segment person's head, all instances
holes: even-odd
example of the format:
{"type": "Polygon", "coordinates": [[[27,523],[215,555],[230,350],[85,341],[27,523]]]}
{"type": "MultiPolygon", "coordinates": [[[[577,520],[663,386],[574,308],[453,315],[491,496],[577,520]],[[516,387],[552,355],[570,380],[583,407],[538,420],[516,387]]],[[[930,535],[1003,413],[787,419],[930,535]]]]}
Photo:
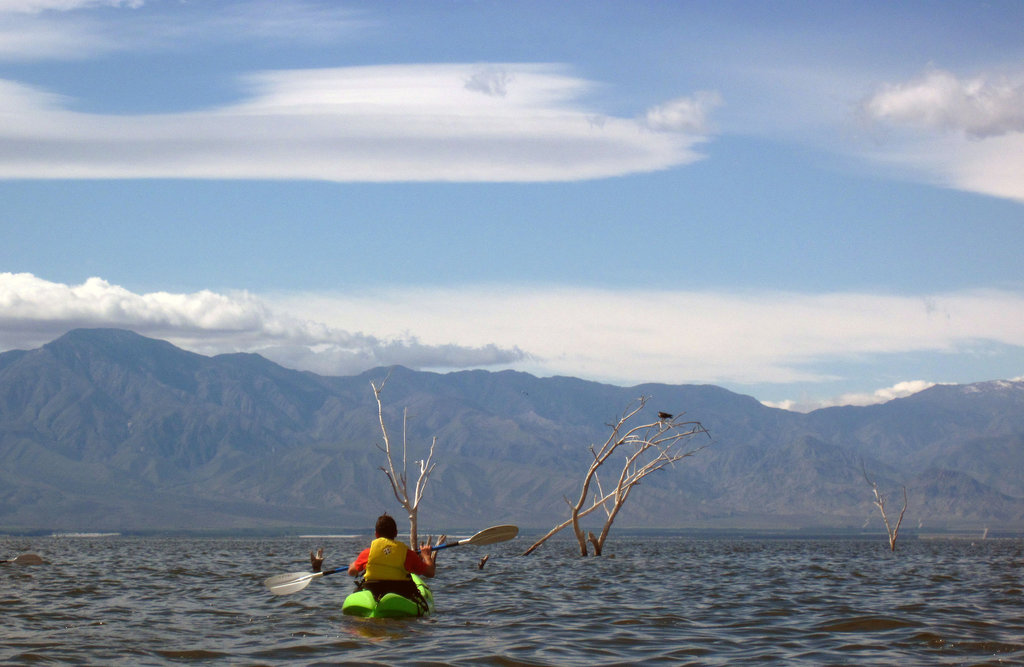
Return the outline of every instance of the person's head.
{"type": "Polygon", "coordinates": [[[375,529],[375,533],[377,537],[382,537],[394,540],[397,536],[397,527],[394,519],[386,513],[377,518],[375,529]]]}

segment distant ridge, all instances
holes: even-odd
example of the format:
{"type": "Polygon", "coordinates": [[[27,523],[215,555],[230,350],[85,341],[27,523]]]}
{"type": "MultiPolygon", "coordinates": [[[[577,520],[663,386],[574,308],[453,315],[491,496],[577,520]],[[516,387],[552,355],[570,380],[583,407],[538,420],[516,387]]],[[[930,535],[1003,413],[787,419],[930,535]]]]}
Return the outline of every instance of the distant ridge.
{"type": "MultiPolygon", "coordinates": [[[[1012,381],[940,386],[877,406],[828,408],[803,415],[764,406],[752,398],[712,386],[648,384],[625,388],[565,377],[539,378],[520,372],[465,371],[441,374],[394,368],[383,397],[396,429],[403,409],[409,408],[411,447],[423,447],[437,435],[437,466],[421,508],[421,522],[451,530],[508,522],[528,528],[548,528],[566,515],[563,497],[575,490],[591,444],[605,439],[608,424],[639,394],[651,395],[650,409],[685,414],[710,428],[714,445],[643,484],[616,523],[623,528],[825,530],[881,529],[861,465],[895,499],[904,484],[911,500],[904,526],[926,530],[1024,530],[1024,383],[1012,381]]],[[[272,530],[311,534],[364,532],[371,516],[399,510],[380,470],[379,432],[370,381],[384,378],[387,368],[348,377],[328,377],[286,369],[252,353],[207,357],[120,329],[78,329],[34,350],[0,353],[0,531],[100,532],[205,530],[218,531],[272,530]]]]}

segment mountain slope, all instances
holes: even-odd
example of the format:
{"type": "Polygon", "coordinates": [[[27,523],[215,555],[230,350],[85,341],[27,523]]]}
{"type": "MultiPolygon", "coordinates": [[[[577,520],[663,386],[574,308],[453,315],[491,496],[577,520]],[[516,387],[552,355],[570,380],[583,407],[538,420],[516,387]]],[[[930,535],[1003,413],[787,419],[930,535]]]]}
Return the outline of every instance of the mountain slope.
{"type": "Polygon", "coordinates": [[[561,377],[537,378],[524,373],[472,371],[443,374],[379,368],[354,377],[327,377],[285,369],[257,355],[202,356],[124,330],[76,330],[36,350],[0,353],[0,530],[317,529],[362,528],[382,510],[399,511],[383,473],[377,408],[369,382],[387,380],[383,396],[391,436],[400,442],[403,411],[408,415],[410,460],[421,458],[436,435],[435,470],[420,512],[426,525],[470,527],[506,521],[546,529],[566,516],[564,497],[573,495],[588,463],[588,446],[606,439],[609,426],[637,396],[650,396],[647,417],[662,409],[700,421],[713,435],[708,448],[644,482],[617,521],[620,526],[749,528],[858,527],[879,521],[862,469],[895,499],[906,484],[911,503],[906,521],[932,527],[1024,527],[1024,382],[1001,382],[941,387],[871,408],[832,408],[805,415],[774,409],[718,387],[650,384],[626,388],[561,377]]]}

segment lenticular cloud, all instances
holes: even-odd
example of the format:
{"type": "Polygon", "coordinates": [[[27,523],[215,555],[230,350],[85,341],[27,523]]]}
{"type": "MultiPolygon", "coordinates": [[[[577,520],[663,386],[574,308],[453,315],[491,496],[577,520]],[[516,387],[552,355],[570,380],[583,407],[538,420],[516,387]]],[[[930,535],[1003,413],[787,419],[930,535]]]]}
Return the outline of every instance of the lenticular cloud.
{"type": "Polygon", "coordinates": [[[549,65],[498,64],[478,65],[449,64],[363,67],[267,72],[248,76],[249,96],[231,105],[187,113],[109,116],[71,111],[57,98],[13,82],[0,82],[0,107],[8,113],[0,130],[0,178],[123,178],[292,179],[375,182],[398,181],[574,181],[665,169],[700,159],[694,147],[708,138],[706,117],[718,96],[702,92],[692,99],[681,98],[650,111],[646,120],[606,116],[580,105],[579,100],[593,85],[549,65]]]}

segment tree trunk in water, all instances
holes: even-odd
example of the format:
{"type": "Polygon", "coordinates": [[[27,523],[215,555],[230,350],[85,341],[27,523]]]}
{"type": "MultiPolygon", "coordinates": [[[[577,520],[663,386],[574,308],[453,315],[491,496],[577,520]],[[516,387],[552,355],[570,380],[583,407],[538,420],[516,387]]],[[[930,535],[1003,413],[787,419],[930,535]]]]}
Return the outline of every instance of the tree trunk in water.
{"type": "Polygon", "coordinates": [[[582,529],[578,525],[578,523],[574,524],[574,528],[580,551],[580,556],[588,556],[588,550],[584,533],[582,529]]]}
{"type": "Polygon", "coordinates": [[[418,541],[417,516],[418,512],[409,512],[410,532],[410,548],[417,551],[419,547],[418,541]]]}
{"type": "Polygon", "coordinates": [[[410,549],[419,550],[417,525],[418,508],[431,472],[435,466],[432,459],[437,438],[433,438],[426,458],[419,461],[419,475],[413,488],[411,497],[408,485],[407,467],[408,451],[407,436],[408,410],[403,411],[402,446],[400,467],[396,465],[394,452],[385,421],[381,393],[390,376],[390,371],[378,387],[372,380],[371,384],[378,407],[378,420],[380,425],[384,443],[383,447],[377,446],[384,452],[387,465],[380,468],[386,476],[396,499],[407,513],[410,524],[410,549]]]}
{"type": "Polygon", "coordinates": [[[611,434],[601,446],[591,445],[589,449],[591,460],[582,482],[579,496],[575,503],[566,498],[570,511],[570,518],[550,531],[522,554],[527,556],[549,538],[568,525],[572,526],[581,556],[588,556],[588,540],[593,547],[595,556],[600,556],[611,527],[632,490],[645,477],[694,454],[704,447],[685,450],[681,444],[696,434],[710,434],[698,421],[684,421],[670,413],[658,412],[658,420],[630,427],[630,422],[646,405],[648,396],[641,396],[623,412],[616,423],[611,425],[611,434]],[[614,490],[605,493],[599,478],[599,471],[613,455],[625,452],[625,462],[618,475],[614,490]],[[580,526],[580,518],[598,509],[603,509],[607,515],[599,537],[580,526]],[[597,487],[588,506],[592,485],[597,487]]]}

